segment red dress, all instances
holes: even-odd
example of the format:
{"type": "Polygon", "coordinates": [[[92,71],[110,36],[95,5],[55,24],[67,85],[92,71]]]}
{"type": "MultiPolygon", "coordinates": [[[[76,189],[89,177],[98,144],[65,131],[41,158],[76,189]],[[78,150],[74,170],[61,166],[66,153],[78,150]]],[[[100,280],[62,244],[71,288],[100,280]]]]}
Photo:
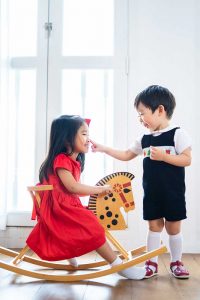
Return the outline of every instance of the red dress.
{"type": "Polygon", "coordinates": [[[52,261],[57,260],[61,260],[80,256],[91,251],[95,250],[100,247],[105,243],[105,233],[96,216],[81,204],[79,197],[68,192],[57,175],[56,170],[58,168],[63,168],[71,172],[75,179],[75,180],[79,181],[80,175],[80,163],[71,159],[71,158],[64,154],[59,154],[54,161],[54,173],[49,176],[48,182],[44,181],[43,184],[51,184],[55,188],[51,191],[41,192],[41,203],[40,210],[38,214],[38,221],[26,241],[28,246],[42,259],[52,261]]]}

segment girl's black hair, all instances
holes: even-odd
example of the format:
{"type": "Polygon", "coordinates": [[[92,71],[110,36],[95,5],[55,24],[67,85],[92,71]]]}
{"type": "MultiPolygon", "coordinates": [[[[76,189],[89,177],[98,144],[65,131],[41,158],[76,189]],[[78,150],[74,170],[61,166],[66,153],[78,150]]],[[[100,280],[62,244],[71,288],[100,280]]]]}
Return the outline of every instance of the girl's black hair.
{"type": "MultiPolygon", "coordinates": [[[[53,163],[55,158],[58,154],[63,153],[67,155],[72,155],[74,150],[75,137],[79,128],[85,123],[85,120],[79,116],[75,115],[63,115],[53,120],[51,127],[49,149],[47,156],[45,160],[42,164],[39,171],[39,179],[41,184],[44,179],[48,180],[48,176],[53,173],[53,163]]],[[[84,168],[85,158],[85,154],[80,152],[76,160],[79,161],[81,165],[81,173],[84,168]]]]}
{"type": "Polygon", "coordinates": [[[171,92],[166,88],[158,85],[151,85],[137,95],[135,99],[134,105],[137,109],[140,103],[141,103],[145,106],[151,109],[152,113],[153,112],[160,106],[158,105],[163,105],[169,120],[172,117],[176,104],[175,98],[171,92]]]}

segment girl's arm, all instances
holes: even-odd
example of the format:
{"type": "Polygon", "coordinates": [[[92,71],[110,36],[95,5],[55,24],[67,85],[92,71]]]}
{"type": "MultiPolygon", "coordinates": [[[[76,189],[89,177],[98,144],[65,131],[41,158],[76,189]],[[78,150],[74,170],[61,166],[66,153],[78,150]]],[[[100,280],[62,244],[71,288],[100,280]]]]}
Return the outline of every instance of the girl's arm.
{"type": "Polygon", "coordinates": [[[189,166],[191,163],[191,148],[188,148],[184,150],[181,154],[175,155],[170,155],[168,154],[164,151],[155,147],[151,146],[151,152],[150,157],[152,160],[163,161],[172,165],[182,167],[189,166]]]}
{"type": "Polygon", "coordinates": [[[93,141],[91,141],[92,145],[92,151],[95,152],[102,152],[116,159],[124,161],[128,161],[138,156],[134,153],[130,150],[129,149],[125,150],[120,150],[105,146],[97,143],[93,141]]]}
{"type": "Polygon", "coordinates": [[[112,191],[112,187],[110,185],[98,186],[91,186],[83,184],[80,183],[76,181],[71,173],[65,169],[57,169],[57,173],[61,181],[65,187],[70,193],[79,195],[86,196],[94,194],[101,194],[105,193],[106,194],[112,191]]]}

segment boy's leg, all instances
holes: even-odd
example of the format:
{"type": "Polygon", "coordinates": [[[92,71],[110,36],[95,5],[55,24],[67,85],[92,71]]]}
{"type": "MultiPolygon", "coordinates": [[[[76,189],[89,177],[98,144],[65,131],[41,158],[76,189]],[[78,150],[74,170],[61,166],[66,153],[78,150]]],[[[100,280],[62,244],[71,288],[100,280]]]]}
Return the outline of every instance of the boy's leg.
{"type": "MultiPolygon", "coordinates": [[[[118,257],[117,256],[108,243],[109,242],[105,242],[103,246],[102,246],[96,250],[98,254],[104,258],[111,266],[112,267],[123,263],[123,261],[118,257]]],[[[119,272],[120,275],[126,278],[131,279],[139,280],[144,278],[146,272],[144,268],[140,267],[136,267],[135,266],[128,268],[119,272]]]]}
{"type": "Polygon", "coordinates": [[[173,222],[166,221],[166,224],[165,224],[167,232],[169,236],[169,246],[171,258],[170,268],[172,272],[173,275],[177,278],[189,278],[189,273],[184,267],[182,261],[181,263],[182,255],[182,242],[181,225],[181,221],[177,221],[173,222]]]}
{"type": "MultiPolygon", "coordinates": [[[[147,251],[151,251],[155,249],[160,247],[161,239],[161,232],[163,228],[164,224],[164,220],[162,219],[158,219],[156,220],[150,220],[149,223],[149,230],[147,236],[147,251]]],[[[157,275],[158,269],[158,256],[151,258],[151,260],[146,261],[146,265],[145,263],[146,269],[146,278],[153,277],[151,276],[157,275]]]]}
{"type": "MultiPolygon", "coordinates": [[[[154,250],[155,249],[160,247],[161,239],[161,233],[163,229],[164,225],[164,220],[162,219],[155,219],[157,220],[152,220],[148,221],[149,225],[149,229],[147,237],[147,250],[150,251],[154,250]]],[[[158,259],[158,257],[155,257],[150,260],[157,263],[158,259]]]]}
{"type": "Polygon", "coordinates": [[[166,230],[169,236],[169,246],[171,258],[171,262],[180,261],[181,261],[182,255],[182,242],[181,225],[181,221],[169,222],[171,221],[166,221],[165,224],[166,230]]]}

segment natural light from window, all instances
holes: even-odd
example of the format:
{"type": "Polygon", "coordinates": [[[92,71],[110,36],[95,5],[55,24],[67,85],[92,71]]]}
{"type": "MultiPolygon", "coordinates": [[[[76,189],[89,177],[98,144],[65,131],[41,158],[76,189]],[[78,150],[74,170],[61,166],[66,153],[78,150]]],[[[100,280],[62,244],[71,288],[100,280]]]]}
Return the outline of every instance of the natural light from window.
{"type": "MultiPolygon", "coordinates": [[[[37,0],[7,0],[8,14],[6,11],[6,28],[8,32],[8,70],[7,83],[9,114],[7,142],[8,146],[6,167],[9,171],[7,175],[6,203],[8,211],[31,211],[32,203],[26,187],[38,183],[39,166],[46,155],[45,150],[48,138],[49,128],[52,119],[60,114],[77,114],[91,119],[90,132],[91,138],[101,143],[112,145],[113,127],[113,95],[114,69],[113,65],[114,49],[114,0],[59,0],[59,7],[62,11],[50,13],[51,0],[45,2],[37,0]],[[59,20],[60,30],[58,41],[53,31],[48,35],[45,31],[45,24],[48,20],[55,19],[55,14],[62,15],[63,19],[59,20]],[[44,121],[43,130],[38,141],[38,128],[39,130],[42,116],[44,121]],[[41,84],[39,74],[44,72],[45,81],[41,84]],[[43,99],[43,109],[41,112],[39,99],[43,99]],[[56,44],[61,51],[59,53],[55,52],[56,44]],[[58,83],[53,82],[55,78],[59,78],[58,83]],[[51,100],[51,95],[55,95],[55,99],[51,100]],[[44,68],[39,68],[42,61],[44,68]],[[82,57],[79,61],[77,56],[82,57]],[[42,147],[38,148],[41,142],[42,147]],[[74,66],[74,56],[76,61],[74,66]]],[[[86,157],[86,164],[82,181],[89,184],[94,184],[107,174],[112,173],[114,160],[102,154],[94,154],[90,152],[86,157]]],[[[57,27],[55,22],[53,29],[57,27]]]]}
{"type": "Polygon", "coordinates": [[[37,6],[38,0],[9,0],[9,33],[10,55],[11,57],[16,56],[36,56],[37,52],[37,14],[38,4],[37,6]]]}
{"type": "Polygon", "coordinates": [[[114,38],[114,21],[113,23],[114,15],[114,0],[72,0],[63,0],[64,4],[63,15],[63,55],[68,56],[112,56],[114,51],[113,36],[114,38]]]}
{"type": "MultiPolygon", "coordinates": [[[[77,114],[91,119],[90,128],[90,137],[98,142],[112,144],[113,128],[112,108],[113,106],[113,70],[64,70],[62,80],[62,114],[77,114]]],[[[87,183],[94,184],[101,178],[112,170],[112,159],[105,159],[105,156],[101,154],[92,154],[90,153],[86,156],[87,162],[84,173],[84,178],[86,178],[87,183]]]]}
{"type": "Polygon", "coordinates": [[[7,190],[8,206],[8,210],[29,210],[32,205],[27,192],[26,187],[34,182],[35,158],[35,105],[36,83],[36,72],[33,70],[27,70],[23,71],[11,71],[11,86],[13,91],[10,95],[11,110],[10,111],[9,129],[8,133],[9,137],[8,158],[9,156],[8,165],[8,179],[9,187],[7,190]]]}

